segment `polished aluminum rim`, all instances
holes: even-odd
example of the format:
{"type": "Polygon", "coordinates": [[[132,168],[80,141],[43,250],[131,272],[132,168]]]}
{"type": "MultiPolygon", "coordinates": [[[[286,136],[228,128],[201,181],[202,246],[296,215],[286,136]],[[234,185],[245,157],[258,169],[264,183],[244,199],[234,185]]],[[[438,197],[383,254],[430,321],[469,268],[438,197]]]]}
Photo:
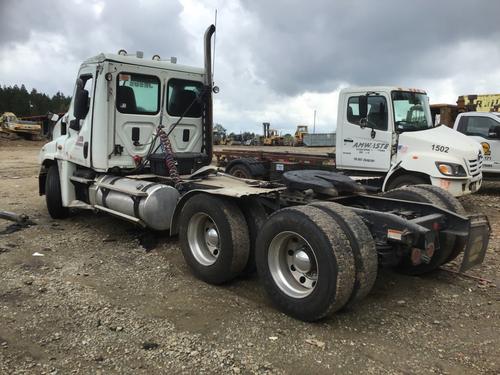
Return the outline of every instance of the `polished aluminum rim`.
{"type": "Polygon", "coordinates": [[[209,266],[215,263],[220,253],[220,240],[219,231],[215,223],[211,217],[204,213],[197,213],[189,219],[187,235],[190,249],[195,259],[201,264],[205,266],[209,266]]]}
{"type": "Polygon", "coordinates": [[[309,243],[300,235],[291,231],[286,231],[280,233],[274,237],[269,246],[268,259],[269,268],[272,276],[277,286],[287,295],[294,298],[304,298],[311,294],[314,290],[317,284],[319,272],[317,260],[313,250],[309,243]]]}

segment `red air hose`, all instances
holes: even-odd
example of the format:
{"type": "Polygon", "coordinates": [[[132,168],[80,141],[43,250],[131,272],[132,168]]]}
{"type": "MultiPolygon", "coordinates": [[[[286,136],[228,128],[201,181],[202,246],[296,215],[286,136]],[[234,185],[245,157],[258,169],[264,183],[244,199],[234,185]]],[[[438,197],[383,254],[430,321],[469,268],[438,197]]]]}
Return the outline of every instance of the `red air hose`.
{"type": "Polygon", "coordinates": [[[173,156],[172,146],[170,141],[167,135],[162,128],[158,128],[158,134],[160,141],[161,148],[165,156],[165,163],[170,177],[173,179],[175,187],[178,188],[181,186],[182,181],[177,170],[175,160],[173,156]]]}

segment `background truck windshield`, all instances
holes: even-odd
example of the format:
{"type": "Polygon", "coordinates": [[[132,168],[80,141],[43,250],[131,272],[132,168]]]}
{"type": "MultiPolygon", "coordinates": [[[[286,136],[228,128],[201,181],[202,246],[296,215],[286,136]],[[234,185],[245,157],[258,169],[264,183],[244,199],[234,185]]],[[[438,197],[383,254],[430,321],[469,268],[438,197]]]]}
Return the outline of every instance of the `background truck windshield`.
{"type": "Polygon", "coordinates": [[[427,129],[432,127],[432,124],[429,105],[427,96],[421,93],[397,91],[393,91],[392,96],[395,126],[396,130],[400,132],[409,131],[414,131],[427,129]]]}

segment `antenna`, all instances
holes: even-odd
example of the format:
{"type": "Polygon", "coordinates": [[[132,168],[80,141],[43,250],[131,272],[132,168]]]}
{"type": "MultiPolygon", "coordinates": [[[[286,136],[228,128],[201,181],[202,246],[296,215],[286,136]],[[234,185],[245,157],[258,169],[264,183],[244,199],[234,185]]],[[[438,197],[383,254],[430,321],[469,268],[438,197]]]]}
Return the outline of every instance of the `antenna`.
{"type": "Polygon", "coordinates": [[[216,30],[214,34],[214,44],[213,53],[212,72],[212,82],[214,82],[215,70],[215,54],[216,50],[215,48],[216,44],[217,26],[217,9],[215,9],[215,15],[214,24],[216,28],[216,30]]]}

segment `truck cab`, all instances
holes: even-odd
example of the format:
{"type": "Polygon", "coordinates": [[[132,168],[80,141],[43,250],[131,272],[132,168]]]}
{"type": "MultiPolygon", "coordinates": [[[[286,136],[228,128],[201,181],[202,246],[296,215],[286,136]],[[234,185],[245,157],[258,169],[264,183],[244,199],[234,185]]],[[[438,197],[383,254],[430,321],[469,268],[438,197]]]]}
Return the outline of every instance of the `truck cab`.
{"type": "Polygon", "coordinates": [[[69,110],[56,124],[53,131],[53,141],[43,147],[41,155],[45,160],[71,160],[71,163],[100,172],[105,172],[112,169],[134,169],[141,158],[145,157],[150,147],[150,141],[158,124],[162,122],[167,128],[178,121],[187,106],[192,105],[170,136],[174,152],[193,159],[192,162],[208,162],[207,152],[210,148],[202,136],[202,108],[196,98],[203,88],[204,70],[175,64],[167,61],[149,60],[122,52],[121,54],[100,54],[83,62],[80,67],[75,88],[69,110]],[[161,103],[163,91],[165,94],[165,103],[161,103]]]}
{"type": "Polygon", "coordinates": [[[483,173],[487,176],[500,176],[500,113],[496,112],[468,112],[459,114],[454,124],[453,128],[459,132],[480,143],[483,149],[484,154],[483,173]]]}
{"type": "Polygon", "coordinates": [[[459,196],[477,191],[481,187],[482,177],[481,168],[483,160],[482,148],[474,141],[444,126],[433,127],[428,97],[423,90],[385,87],[355,87],[341,90],[339,98],[336,145],[336,168],[354,172],[370,173],[384,177],[383,187],[384,191],[408,185],[429,183],[447,190],[455,196],[459,196]]]}

